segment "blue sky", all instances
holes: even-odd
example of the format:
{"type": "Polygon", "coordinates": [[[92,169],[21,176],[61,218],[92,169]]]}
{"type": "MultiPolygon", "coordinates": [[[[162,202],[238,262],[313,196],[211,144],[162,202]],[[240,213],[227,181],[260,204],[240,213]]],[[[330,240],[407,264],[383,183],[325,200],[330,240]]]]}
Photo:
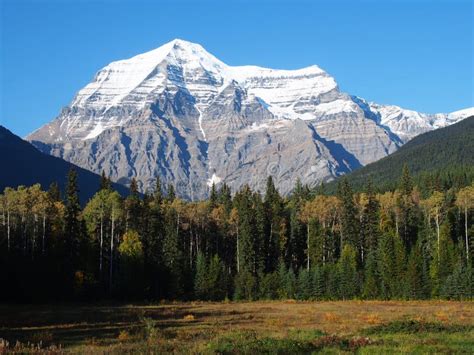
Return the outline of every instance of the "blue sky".
{"type": "Polygon", "coordinates": [[[316,64],[334,76],[343,91],[380,103],[393,104],[428,113],[453,111],[474,105],[473,88],[473,2],[469,0],[316,1],[188,1],[36,0],[0,0],[1,59],[0,82],[0,124],[23,136],[56,117],[63,106],[67,105],[78,90],[88,83],[99,69],[114,60],[122,59],[153,49],[176,37],[200,43],[210,52],[228,64],[235,65],[251,64],[284,69],[293,69],[316,64]]]}

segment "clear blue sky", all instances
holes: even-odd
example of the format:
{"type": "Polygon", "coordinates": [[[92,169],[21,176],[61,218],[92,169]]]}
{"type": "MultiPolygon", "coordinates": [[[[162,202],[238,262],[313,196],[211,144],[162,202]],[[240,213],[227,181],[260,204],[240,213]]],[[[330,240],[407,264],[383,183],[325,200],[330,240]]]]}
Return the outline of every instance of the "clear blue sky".
{"type": "Polygon", "coordinates": [[[379,103],[393,104],[425,112],[447,112],[473,106],[473,1],[461,0],[309,1],[185,1],[39,0],[1,0],[1,19],[0,123],[22,137],[57,116],[61,108],[69,103],[77,91],[89,82],[98,70],[110,62],[153,49],[174,38],[180,38],[199,43],[223,61],[232,65],[252,64],[277,68],[292,69],[317,64],[335,77],[342,90],[379,103]]]}

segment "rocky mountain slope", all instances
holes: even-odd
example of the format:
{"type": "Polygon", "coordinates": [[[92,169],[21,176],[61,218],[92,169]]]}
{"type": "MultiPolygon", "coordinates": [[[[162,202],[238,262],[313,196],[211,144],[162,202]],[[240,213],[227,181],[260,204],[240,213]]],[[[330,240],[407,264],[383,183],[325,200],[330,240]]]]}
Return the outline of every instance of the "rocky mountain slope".
{"type": "Polygon", "coordinates": [[[173,183],[181,198],[198,199],[207,196],[211,184],[225,181],[234,191],[245,184],[263,191],[266,177],[272,174],[281,193],[289,193],[298,177],[305,184],[313,185],[326,181],[377,160],[397,150],[403,143],[420,133],[451,124],[467,116],[470,111],[452,114],[426,115],[392,106],[377,105],[341,92],[334,78],[316,66],[295,70],[277,70],[251,66],[228,66],[196,44],[180,40],[174,40],[152,51],[109,64],[98,72],[91,83],[78,92],[71,104],[62,110],[58,118],[29,135],[27,139],[42,151],[62,158],[95,172],[105,171],[114,180],[125,184],[135,176],[143,191],[153,187],[156,176],[160,176],[164,183],[173,183]]]}
{"type": "MultiPolygon", "coordinates": [[[[76,166],[59,158],[50,156],[42,153],[30,144],[12,133],[4,127],[0,126],[0,162],[0,190],[2,193],[6,186],[15,188],[21,185],[30,186],[39,182],[43,189],[48,189],[51,183],[57,182],[61,190],[65,191],[68,173],[71,168],[75,169],[77,173],[80,201],[84,204],[97,192],[100,182],[100,176],[89,171],[76,166]]],[[[114,183],[113,188],[124,196],[128,195],[128,188],[114,183]]]]}

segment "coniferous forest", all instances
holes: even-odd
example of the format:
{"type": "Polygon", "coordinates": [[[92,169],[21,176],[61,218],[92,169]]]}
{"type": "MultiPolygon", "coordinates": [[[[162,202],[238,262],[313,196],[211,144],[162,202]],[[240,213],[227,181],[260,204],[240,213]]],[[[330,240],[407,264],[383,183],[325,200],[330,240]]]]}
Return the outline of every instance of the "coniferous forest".
{"type": "Polygon", "coordinates": [[[123,300],[212,300],[299,299],[303,300],[364,299],[472,299],[474,292],[472,237],[474,233],[474,186],[470,180],[464,186],[416,187],[406,166],[395,190],[380,191],[368,181],[363,192],[354,193],[347,178],[340,179],[336,194],[326,194],[324,186],[311,190],[297,182],[291,197],[281,197],[269,176],[265,192],[259,193],[245,187],[234,193],[224,184],[218,189],[213,185],[208,201],[186,202],[176,197],[173,186],[162,186],[157,180],[155,191],[141,195],[134,180],[125,199],[111,188],[111,182],[104,174],[95,196],[83,206],[79,200],[75,170],[70,170],[66,192],[53,183],[46,192],[38,185],[6,189],[0,196],[0,277],[2,301],[17,302],[123,300]]]}

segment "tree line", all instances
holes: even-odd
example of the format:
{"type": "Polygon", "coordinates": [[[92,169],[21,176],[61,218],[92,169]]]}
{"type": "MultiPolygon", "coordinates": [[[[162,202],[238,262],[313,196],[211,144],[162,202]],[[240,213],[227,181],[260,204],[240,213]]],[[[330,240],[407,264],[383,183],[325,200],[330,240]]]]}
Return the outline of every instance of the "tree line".
{"type": "Polygon", "coordinates": [[[445,298],[450,299],[470,299],[473,295],[473,253],[470,239],[473,233],[474,185],[428,190],[415,185],[406,166],[397,188],[383,193],[377,192],[369,180],[364,191],[355,193],[345,177],[339,181],[337,194],[327,194],[322,186],[313,191],[297,182],[292,195],[282,198],[270,176],[263,194],[245,186],[234,194],[225,183],[218,190],[213,184],[208,201],[187,202],[177,198],[173,186],[162,186],[158,178],[154,192],[140,194],[135,179],[131,182],[129,195],[124,198],[111,188],[111,181],[103,174],[97,192],[82,209],[78,196],[77,176],[74,170],[70,171],[66,190],[62,193],[54,183],[44,192],[39,185],[6,189],[0,196],[0,264],[1,300],[6,301],[98,300],[103,299],[128,300],[191,299],[210,300],[239,299],[409,299],[445,298]]]}

